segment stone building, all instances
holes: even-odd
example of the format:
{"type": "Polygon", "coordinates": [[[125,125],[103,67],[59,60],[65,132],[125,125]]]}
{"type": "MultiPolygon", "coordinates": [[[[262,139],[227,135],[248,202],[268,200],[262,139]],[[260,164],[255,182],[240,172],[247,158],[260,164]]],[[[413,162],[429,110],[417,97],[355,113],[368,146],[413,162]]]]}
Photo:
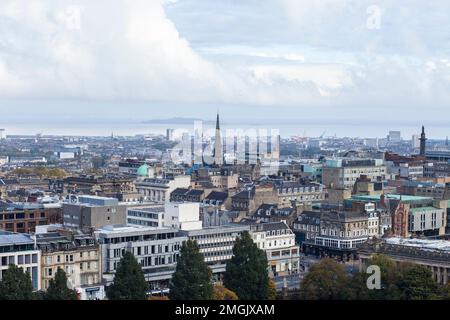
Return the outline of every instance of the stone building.
{"type": "Polygon", "coordinates": [[[345,211],[326,211],[312,212],[304,211],[297,219],[294,223],[294,231],[302,244],[303,251],[317,255],[324,256],[337,256],[345,260],[355,258],[358,246],[366,241],[369,237],[368,216],[362,213],[345,211]]]}
{"type": "Polygon", "coordinates": [[[258,207],[264,203],[278,203],[278,196],[276,192],[272,183],[266,183],[250,187],[232,196],[232,210],[237,211],[243,212],[247,216],[255,212],[258,207]]]}
{"type": "Polygon", "coordinates": [[[292,206],[293,202],[297,206],[301,206],[306,208],[310,208],[313,203],[322,202],[326,199],[326,191],[325,186],[317,183],[304,182],[298,181],[294,182],[290,181],[283,181],[280,183],[276,183],[275,189],[277,193],[278,199],[278,207],[287,207],[292,206]]]}
{"type": "Polygon", "coordinates": [[[300,264],[299,247],[295,241],[295,235],[286,223],[284,221],[280,222],[258,223],[250,223],[250,232],[253,240],[257,245],[258,247],[266,252],[268,261],[268,271],[270,277],[289,275],[298,273],[300,264]]]}
{"type": "Polygon", "coordinates": [[[47,290],[50,280],[54,278],[59,267],[66,272],[69,288],[74,289],[85,299],[89,300],[100,299],[104,299],[104,288],[101,283],[102,279],[101,256],[99,246],[93,237],[89,235],[83,235],[62,231],[55,231],[36,235],[37,246],[41,252],[41,267],[42,289],[47,290]]]}
{"type": "Polygon", "coordinates": [[[129,202],[138,201],[140,197],[135,186],[135,180],[133,177],[118,175],[92,176],[82,175],[83,176],[71,177],[64,179],[65,192],[71,194],[82,194],[116,198],[120,201],[125,202],[129,202]]]}
{"type": "Polygon", "coordinates": [[[42,225],[63,223],[63,214],[62,205],[58,203],[56,204],[23,203],[14,203],[12,204],[8,204],[8,207],[3,210],[0,210],[0,229],[13,232],[24,233],[29,233],[34,232],[37,226],[42,225]]]}

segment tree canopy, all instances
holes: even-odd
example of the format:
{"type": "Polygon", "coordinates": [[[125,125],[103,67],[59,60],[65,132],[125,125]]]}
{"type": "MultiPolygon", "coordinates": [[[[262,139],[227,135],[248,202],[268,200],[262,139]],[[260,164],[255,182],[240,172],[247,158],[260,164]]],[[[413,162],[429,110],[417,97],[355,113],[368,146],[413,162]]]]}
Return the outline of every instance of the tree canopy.
{"type": "Polygon", "coordinates": [[[29,272],[24,272],[22,268],[20,268],[15,265],[10,265],[8,269],[4,273],[1,281],[0,282],[0,300],[32,300],[36,297],[33,292],[33,288],[31,278],[29,272]]]}
{"type": "Polygon", "coordinates": [[[113,284],[107,288],[106,292],[109,300],[144,300],[147,298],[148,284],[145,279],[143,271],[140,265],[132,253],[128,252],[125,252],[118,265],[115,275],[113,284]]]}
{"type": "Polygon", "coordinates": [[[440,288],[433,279],[431,271],[425,266],[409,263],[397,263],[385,256],[381,255],[375,255],[367,261],[367,266],[374,265],[380,267],[380,289],[368,289],[367,280],[372,275],[364,272],[358,273],[352,276],[346,274],[344,267],[333,260],[329,259],[324,259],[311,267],[310,271],[305,277],[301,283],[300,288],[300,297],[303,299],[340,299],[363,300],[416,300],[445,299],[447,295],[445,288],[440,288]]]}
{"type": "Polygon", "coordinates": [[[213,298],[213,287],[211,281],[211,270],[205,263],[203,255],[200,253],[198,245],[196,241],[188,240],[183,242],[180,251],[180,255],[178,259],[175,273],[172,276],[170,287],[169,298],[172,300],[209,300],[213,298]]]}
{"type": "Polygon", "coordinates": [[[254,243],[249,233],[246,230],[241,237],[237,238],[233,248],[233,257],[228,261],[224,278],[224,285],[229,289],[236,293],[241,300],[257,300],[268,299],[269,290],[268,263],[266,253],[257,247],[256,243],[254,243]]]}
{"type": "Polygon", "coordinates": [[[48,289],[44,295],[44,300],[77,300],[77,292],[74,290],[68,288],[67,283],[67,278],[66,274],[64,270],[59,267],[55,275],[55,278],[50,280],[48,289]]]}
{"type": "Polygon", "coordinates": [[[213,296],[214,300],[238,300],[238,296],[232,291],[228,289],[222,285],[218,284],[217,284],[215,285],[214,286],[214,291],[213,296]]]}
{"type": "Polygon", "coordinates": [[[350,283],[350,278],[347,274],[343,265],[339,264],[334,260],[329,258],[325,258],[311,267],[309,272],[302,280],[300,286],[300,299],[309,300],[340,300],[345,299],[349,296],[348,286],[350,283]]]}

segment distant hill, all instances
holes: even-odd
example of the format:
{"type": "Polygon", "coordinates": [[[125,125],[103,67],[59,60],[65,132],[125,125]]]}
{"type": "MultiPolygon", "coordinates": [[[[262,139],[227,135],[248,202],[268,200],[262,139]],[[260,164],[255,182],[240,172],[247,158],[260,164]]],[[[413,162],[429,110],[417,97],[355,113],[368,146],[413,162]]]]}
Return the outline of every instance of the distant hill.
{"type": "Polygon", "coordinates": [[[195,120],[196,121],[201,121],[205,124],[215,124],[215,122],[213,121],[209,121],[201,119],[196,118],[192,118],[174,117],[175,118],[161,119],[155,119],[143,121],[143,123],[148,124],[193,124],[195,120]]]}

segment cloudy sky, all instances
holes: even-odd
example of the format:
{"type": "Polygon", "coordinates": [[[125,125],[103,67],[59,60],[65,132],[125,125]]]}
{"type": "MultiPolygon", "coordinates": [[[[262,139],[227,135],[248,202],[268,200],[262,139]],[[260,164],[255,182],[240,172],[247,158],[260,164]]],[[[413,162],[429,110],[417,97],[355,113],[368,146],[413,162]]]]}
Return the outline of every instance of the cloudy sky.
{"type": "Polygon", "coordinates": [[[97,0],[0,0],[0,126],[7,127],[7,122],[38,121],[44,123],[101,119],[112,121],[195,116],[211,120],[218,109],[228,121],[276,121],[280,124],[298,121],[334,123],[349,127],[366,123],[388,123],[398,127],[424,124],[441,128],[439,134],[444,135],[450,124],[450,2],[438,0],[385,1],[380,0],[97,0]]]}

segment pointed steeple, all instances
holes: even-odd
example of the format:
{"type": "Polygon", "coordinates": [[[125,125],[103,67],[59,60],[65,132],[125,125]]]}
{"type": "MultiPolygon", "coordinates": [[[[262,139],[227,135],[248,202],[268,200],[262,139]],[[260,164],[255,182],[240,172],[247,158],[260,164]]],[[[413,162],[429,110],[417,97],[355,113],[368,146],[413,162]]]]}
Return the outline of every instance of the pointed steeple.
{"type": "Polygon", "coordinates": [[[421,156],[425,156],[426,150],[426,143],[427,137],[426,139],[425,129],[423,125],[422,127],[422,131],[420,139],[420,154],[421,156]]]}
{"type": "Polygon", "coordinates": [[[217,113],[216,126],[216,130],[220,130],[219,114],[220,113],[217,113]]]}
{"type": "Polygon", "coordinates": [[[223,158],[223,151],[221,137],[220,130],[219,113],[217,113],[216,128],[215,138],[214,151],[214,164],[217,165],[221,165],[224,163],[223,158]]]}

